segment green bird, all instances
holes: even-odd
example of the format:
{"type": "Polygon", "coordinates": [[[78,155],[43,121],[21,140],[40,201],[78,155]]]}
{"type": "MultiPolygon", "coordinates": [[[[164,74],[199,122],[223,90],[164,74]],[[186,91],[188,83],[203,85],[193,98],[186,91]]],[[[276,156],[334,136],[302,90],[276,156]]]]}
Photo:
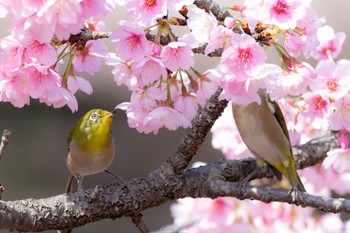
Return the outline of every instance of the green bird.
{"type": "MultiPolygon", "coordinates": [[[[247,105],[240,105],[233,103],[233,116],[239,132],[243,141],[251,152],[256,157],[259,168],[266,165],[270,167],[278,179],[281,180],[283,174],[291,184],[293,190],[306,191],[295,168],[290,140],[284,117],[278,104],[270,99],[265,90],[260,89],[258,92],[261,100],[261,104],[254,102],[247,105]]],[[[255,173],[256,170],[246,178],[243,182],[248,181],[255,173]]]]}
{"type": "Polygon", "coordinates": [[[116,110],[111,112],[100,109],[92,109],[81,118],[70,133],[67,140],[68,148],[68,153],[66,161],[67,167],[71,174],[68,179],[66,188],[66,192],[73,192],[72,187],[74,187],[72,183],[74,177],[78,183],[78,190],[82,192],[82,181],[84,176],[95,174],[106,171],[108,173],[112,175],[107,169],[113,161],[115,154],[115,145],[111,127],[112,120],[116,110]]]}

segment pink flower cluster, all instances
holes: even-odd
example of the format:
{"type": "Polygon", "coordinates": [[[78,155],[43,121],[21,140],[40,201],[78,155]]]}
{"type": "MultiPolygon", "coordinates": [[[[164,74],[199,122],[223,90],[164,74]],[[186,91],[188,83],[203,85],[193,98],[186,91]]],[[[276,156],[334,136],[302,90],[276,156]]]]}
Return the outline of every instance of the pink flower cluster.
{"type": "Polygon", "coordinates": [[[194,64],[193,54],[191,44],[194,39],[190,36],[184,36],[177,41],[173,41],[163,47],[156,40],[152,42],[147,41],[145,32],[141,26],[126,21],[122,21],[119,27],[111,34],[111,40],[117,42],[116,53],[109,54],[106,62],[114,67],[113,72],[117,85],[126,85],[132,93],[130,103],[123,103],[117,107],[127,111],[129,126],[135,128],[140,132],[147,133],[157,133],[160,128],[164,127],[171,130],[175,130],[179,127],[187,128],[191,126],[190,122],[196,114],[198,109],[198,104],[204,104],[205,100],[211,96],[215,91],[217,87],[217,83],[213,81],[216,74],[209,71],[203,74],[200,74],[195,78],[187,72],[194,64]]]}
{"type": "Polygon", "coordinates": [[[111,1],[81,0],[74,0],[62,1],[58,0],[46,1],[33,1],[15,0],[1,2],[1,17],[11,14],[12,24],[9,31],[10,35],[0,40],[0,101],[10,102],[17,107],[22,107],[30,102],[30,98],[37,99],[41,102],[56,108],[66,105],[74,112],[78,107],[77,101],[74,95],[77,90],[81,90],[88,94],[92,93],[91,84],[74,72],[85,72],[92,75],[100,69],[101,57],[107,56],[107,49],[101,41],[88,41],[84,47],[79,49],[72,45],[63,44],[68,39],[70,35],[79,33],[85,24],[92,30],[96,30],[98,24],[94,25],[94,21],[102,19],[115,6],[111,1]],[[64,73],[60,75],[59,66],[63,66],[63,59],[66,55],[72,58],[67,63],[64,73]],[[90,19],[90,25],[86,21],[90,19]]]}
{"type": "Polygon", "coordinates": [[[218,199],[200,198],[195,199],[191,198],[181,199],[171,206],[171,213],[175,220],[174,224],[178,226],[182,226],[189,222],[194,223],[189,227],[181,230],[181,233],[224,233],[231,232],[258,233],[300,232],[304,233],[319,232],[330,232],[345,233],[350,231],[350,222],[343,223],[339,215],[330,214],[320,215],[313,214],[313,209],[309,208],[304,208],[277,202],[266,204],[260,201],[240,200],[228,197],[216,198],[218,199]]]}

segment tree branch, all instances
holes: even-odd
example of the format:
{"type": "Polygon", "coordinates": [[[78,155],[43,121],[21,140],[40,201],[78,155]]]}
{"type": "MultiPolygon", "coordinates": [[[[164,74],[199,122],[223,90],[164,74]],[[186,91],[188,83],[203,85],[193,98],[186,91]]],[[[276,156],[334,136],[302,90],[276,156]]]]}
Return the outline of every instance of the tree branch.
{"type": "Polygon", "coordinates": [[[4,156],[5,150],[9,142],[10,137],[11,133],[9,130],[5,129],[3,132],[3,134],[1,138],[0,149],[0,161],[4,156]]]}
{"type": "MultiPolygon", "coordinates": [[[[246,198],[259,200],[267,202],[278,201],[291,203],[291,198],[287,190],[279,190],[268,188],[245,187],[243,197],[234,183],[243,179],[244,175],[250,173],[257,166],[254,158],[239,160],[219,160],[197,168],[188,169],[176,176],[159,171],[151,173],[148,177],[142,177],[136,178],[123,185],[113,184],[102,186],[97,186],[93,189],[86,190],[86,194],[82,196],[77,193],[71,194],[64,194],[43,199],[30,199],[4,202],[0,200],[0,230],[4,229],[22,231],[40,231],[56,229],[74,228],[105,218],[117,218],[123,216],[135,216],[143,210],[183,197],[208,197],[213,198],[225,195],[234,196],[241,199],[246,198]],[[164,176],[162,180],[158,178],[164,176]]],[[[335,134],[329,134],[298,148],[299,154],[295,156],[301,160],[295,162],[299,168],[309,166],[314,163],[322,161],[328,150],[337,146],[337,139],[335,134]],[[316,154],[306,154],[312,150],[316,154]],[[300,156],[306,156],[306,160],[300,156]]],[[[349,212],[350,200],[325,198],[302,193],[298,193],[297,197],[293,203],[303,206],[315,207],[321,210],[335,212],[344,211],[349,212]]],[[[258,173],[259,177],[272,175],[268,169],[264,168],[258,173]]]]}
{"type": "Polygon", "coordinates": [[[145,221],[142,214],[138,214],[137,216],[133,216],[132,219],[132,221],[135,225],[140,231],[142,233],[147,233],[151,232],[151,230],[145,221]]]}
{"type": "Polygon", "coordinates": [[[350,200],[342,198],[329,198],[317,196],[302,192],[297,191],[297,195],[291,195],[290,190],[282,189],[274,189],[269,187],[265,188],[248,186],[246,187],[241,187],[234,183],[230,183],[223,181],[217,180],[211,183],[211,188],[212,194],[209,194],[208,197],[229,196],[235,197],[242,200],[244,199],[257,200],[267,203],[273,202],[282,202],[286,203],[293,204],[304,207],[310,207],[326,212],[338,213],[341,212],[350,212],[350,200]]]}
{"type": "MultiPolygon", "coordinates": [[[[171,174],[172,173],[179,175],[188,165],[193,156],[194,156],[203,142],[207,134],[210,130],[212,126],[217,119],[221,114],[227,105],[228,101],[224,100],[219,101],[218,98],[222,91],[222,89],[218,88],[214,95],[210,99],[204,107],[201,112],[198,113],[192,122],[192,128],[188,132],[183,138],[175,153],[168,158],[160,167],[159,171],[171,174]]],[[[158,170],[154,171],[158,173],[158,170]]]]}

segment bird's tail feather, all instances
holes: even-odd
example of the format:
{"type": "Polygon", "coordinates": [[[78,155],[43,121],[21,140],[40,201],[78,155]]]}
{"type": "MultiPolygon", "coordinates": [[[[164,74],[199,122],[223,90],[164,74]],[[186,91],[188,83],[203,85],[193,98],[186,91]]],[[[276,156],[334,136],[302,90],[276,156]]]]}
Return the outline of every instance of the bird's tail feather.
{"type": "Polygon", "coordinates": [[[290,183],[292,184],[293,188],[295,188],[299,191],[306,192],[306,190],[295,168],[295,167],[294,163],[292,163],[291,167],[287,168],[288,173],[288,177],[287,177],[290,183]]]}

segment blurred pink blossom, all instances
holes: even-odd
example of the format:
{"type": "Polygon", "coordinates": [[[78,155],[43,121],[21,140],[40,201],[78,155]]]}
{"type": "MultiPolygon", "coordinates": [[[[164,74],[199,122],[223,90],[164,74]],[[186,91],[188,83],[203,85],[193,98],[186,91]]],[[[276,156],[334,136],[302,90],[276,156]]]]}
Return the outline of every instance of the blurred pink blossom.
{"type": "Polygon", "coordinates": [[[288,32],[290,31],[285,31],[284,34],[284,45],[286,50],[291,56],[296,57],[300,56],[302,49],[304,46],[304,42],[300,37],[293,33],[288,32]]]}
{"type": "Polygon", "coordinates": [[[337,99],[333,102],[331,108],[334,110],[330,113],[329,118],[330,128],[333,130],[339,130],[343,128],[344,128],[349,131],[350,129],[350,95],[348,94],[347,94],[337,99]]]}
{"type": "Polygon", "coordinates": [[[311,0],[265,0],[264,5],[268,14],[266,14],[267,18],[262,22],[275,25],[284,30],[290,29],[294,29],[297,25],[297,21],[301,19],[305,14],[306,7],[310,6],[311,0]]]}
{"type": "Polygon", "coordinates": [[[131,15],[136,22],[140,25],[148,27],[156,23],[156,19],[161,17],[167,14],[166,1],[164,0],[151,0],[153,1],[145,0],[128,0],[126,6],[127,12],[131,15]]]}
{"type": "Polygon", "coordinates": [[[317,77],[313,83],[311,83],[311,89],[316,90],[322,92],[326,95],[333,98],[337,98],[342,96],[350,90],[350,86],[348,85],[348,81],[350,77],[350,61],[346,60],[341,60],[336,63],[333,61],[328,60],[326,61],[320,61],[316,67],[317,77]]]}
{"type": "Polygon", "coordinates": [[[310,55],[318,61],[323,60],[333,59],[337,57],[340,53],[342,49],[342,46],[345,40],[346,36],[346,34],[342,32],[339,32],[335,34],[333,28],[327,25],[326,26],[320,27],[317,32],[317,37],[320,44],[316,49],[312,51],[310,55]]]}
{"type": "Polygon", "coordinates": [[[234,34],[233,31],[221,25],[216,27],[210,32],[209,31],[208,44],[205,49],[205,53],[208,54],[212,52],[217,49],[222,48],[226,48],[234,43],[232,39],[234,34]]]}
{"type": "Polygon", "coordinates": [[[189,5],[193,3],[195,1],[193,0],[167,0],[167,8],[170,10],[174,11],[178,11],[185,5],[189,5]]]}
{"type": "Polygon", "coordinates": [[[217,25],[217,21],[214,15],[210,12],[209,13],[198,8],[194,8],[190,10],[189,11],[187,15],[188,16],[187,23],[188,26],[191,31],[191,33],[199,43],[201,43],[208,42],[209,34],[217,25]]]}

